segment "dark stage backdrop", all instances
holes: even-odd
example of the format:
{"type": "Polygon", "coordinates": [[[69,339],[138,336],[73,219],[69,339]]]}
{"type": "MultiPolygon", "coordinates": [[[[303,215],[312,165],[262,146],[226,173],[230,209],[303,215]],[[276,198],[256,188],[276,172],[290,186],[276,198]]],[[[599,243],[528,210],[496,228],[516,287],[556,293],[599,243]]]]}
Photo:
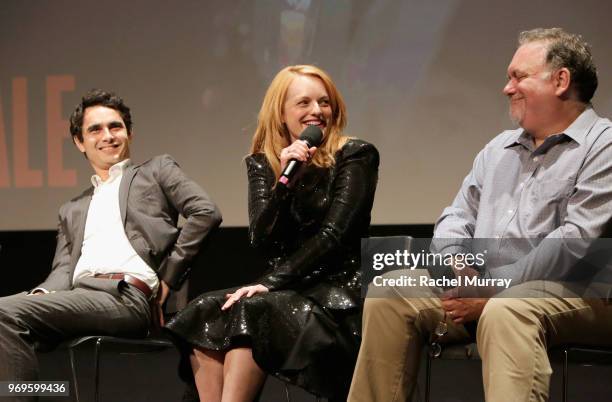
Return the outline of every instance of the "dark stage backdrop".
{"type": "Polygon", "coordinates": [[[132,106],[135,122],[133,157],[139,162],[159,153],[171,153],[191,176],[205,187],[223,210],[225,226],[247,226],[245,169],[242,160],[247,152],[263,94],[274,73],[288,64],[313,63],[329,71],[346,98],[349,114],[348,134],[374,142],[381,152],[380,182],[372,219],[377,224],[433,222],[444,207],[450,203],[478,150],[500,130],[511,127],[502,89],[518,31],[539,26],[561,26],[584,35],[592,44],[602,80],[594,104],[601,115],[612,115],[612,54],[610,50],[612,2],[596,0],[516,0],[509,3],[485,0],[186,0],[177,2],[142,0],[69,1],[65,0],[1,0],[0,9],[0,230],[54,229],[58,205],[79,193],[89,182],[90,168],[69,140],[67,118],[83,92],[95,86],[115,90],[132,106]]]}
{"type": "MultiPolygon", "coordinates": [[[[249,283],[262,275],[266,267],[265,263],[255,251],[249,247],[246,227],[232,227],[218,229],[203,246],[200,253],[192,264],[187,293],[190,298],[205,291],[225,288],[249,283]]],[[[0,297],[31,289],[44,280],[50,271],[56,243],[54,230],[39,231],[0,231],[0,272],[2,276],[0,283],[0,297]]],[[[429,224],[420,225],[375,225],[370,228],[370,236],[384,236],[407,235],[420,238],[432,237],[433,225],[429,224]]]]}

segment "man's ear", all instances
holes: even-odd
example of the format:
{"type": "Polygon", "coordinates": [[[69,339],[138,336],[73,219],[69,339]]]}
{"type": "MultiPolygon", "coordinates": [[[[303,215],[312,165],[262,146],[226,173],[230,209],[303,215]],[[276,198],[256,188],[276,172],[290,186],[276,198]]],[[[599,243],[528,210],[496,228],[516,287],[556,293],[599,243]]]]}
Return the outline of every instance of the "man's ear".
{"type": "Polygon", "coordinates": [[[73,136],[73,141],[75,145],[79,150],[81,153],[85,153],[85,148],[83,144],[78,138],[77,136],[73,136]]]}
{"type": "Polygon", "coordinates": [[[553,77],[556,87],[555,94],[558,96],[565,96],[569,95],[569,91],[571,83],[571,75],[570,70],[564,67],[559,69],[555,72],[553,77]]]}

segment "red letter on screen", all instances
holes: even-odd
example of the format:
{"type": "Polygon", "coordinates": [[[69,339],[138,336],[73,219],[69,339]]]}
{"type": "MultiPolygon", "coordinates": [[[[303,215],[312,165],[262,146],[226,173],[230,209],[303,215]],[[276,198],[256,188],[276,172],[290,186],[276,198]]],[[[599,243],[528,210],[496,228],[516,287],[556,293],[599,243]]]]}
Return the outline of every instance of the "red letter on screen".
{"type": "Polygon", "coordinates": [[[3,109],[2,103],[0,98],[0,188],[7,188],[10,184],[9,180],[8,163],[6,136],[5,126],[4,122],[3,109]]]}
{"type": "Polygon", "coordinates": [[[27,109],[27,83],[26,78],[21,77],[13,79],[12,87],[13,95],[13,140],[14,162],[15,186],[19,188],[32,187],[42,187],[42,170],[33,170],[29,168],[29,151],[28,132],[27,109]]]}
{"type": "Polygon", "coordinates": [[[54,187],[67,187],[76,186],[77,181],[76,172],[74,169],[63,170],[63,149],[64,141],[69,137],[69,125],[67,120],[62,119],[62,92],[69,91],[73,91],[75,87],[75,80],[73,76],[48,76],[46,82],[47,139],[48,182],[49,186],[54,187]]]}

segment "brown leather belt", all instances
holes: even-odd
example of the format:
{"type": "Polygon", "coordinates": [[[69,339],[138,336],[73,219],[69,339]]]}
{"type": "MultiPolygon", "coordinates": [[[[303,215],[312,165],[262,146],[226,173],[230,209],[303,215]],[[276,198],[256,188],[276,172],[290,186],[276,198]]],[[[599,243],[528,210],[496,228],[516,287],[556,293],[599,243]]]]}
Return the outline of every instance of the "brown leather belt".
{"type": "Polygon", "coordinates": [[[139,279],[127,274],[112,273],[110,274],[98,274],[94,275],[95,278],[108,279],[117,279],[122,280],[131,285],[142,292],[148,300],[152,296],[152,291],[146,283],[139,279]]]}

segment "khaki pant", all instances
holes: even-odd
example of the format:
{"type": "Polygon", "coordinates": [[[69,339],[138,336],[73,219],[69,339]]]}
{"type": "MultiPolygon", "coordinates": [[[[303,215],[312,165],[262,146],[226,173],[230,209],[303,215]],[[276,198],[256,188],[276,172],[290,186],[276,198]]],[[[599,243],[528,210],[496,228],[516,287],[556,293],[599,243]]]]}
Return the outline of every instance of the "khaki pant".
{"type": "MultiPolygon", "coordinates": [[[[537,281],[522,284],[509,289],[487,302],[477,326],[477,342],[482,361],[483,382],[486,400],[490,402],[519,401],[544,401],[548,399],[550,377],[552,372],[546,348],[565,343],[578,343],[588,345],[612,345],[612,305],[600,299],[583,299],[578,297],[565,284],[537,281]],[[545,292],[546,297],[528,297],[545,292]]],[[[370,288],[364,307],[362,342],[348,399],[352,402],[379,402],[408,401],[414,389],[423,345],[429,340],[431,333],[444,314],[435,289],[409,289],[398,287],[370,288]]],[[[448,333],[442,338],[444,342],[468,342],[469,336],[463,325],[456,325],[449,322],[448,333]]],[[[394,271],[384,277],[424,275],[418,271],[394,271]]]]}

